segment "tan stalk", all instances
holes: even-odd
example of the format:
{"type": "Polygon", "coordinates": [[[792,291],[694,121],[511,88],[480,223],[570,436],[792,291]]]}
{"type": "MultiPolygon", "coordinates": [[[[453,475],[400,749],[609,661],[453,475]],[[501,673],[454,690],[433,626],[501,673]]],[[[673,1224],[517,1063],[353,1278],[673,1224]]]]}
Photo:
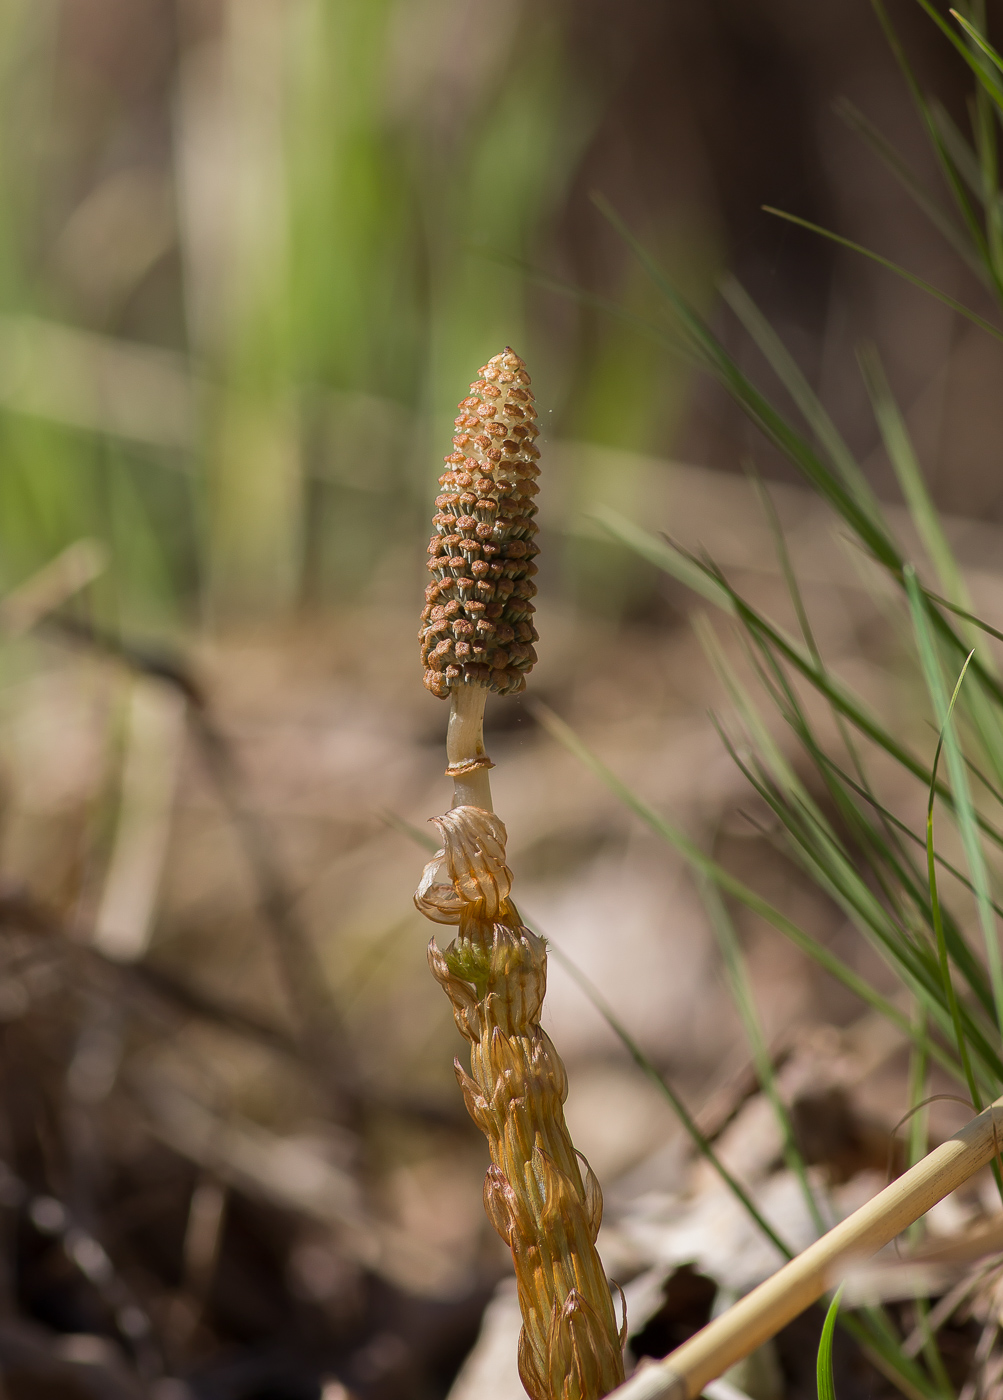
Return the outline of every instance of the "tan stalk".
{"type": "Polygon", "coordinates": [[[863,1262],[1000,1153],[1003,1124],[1003,1100],[999,1099],[916,1165],[657,1364],[641,1370],[615,1392],[616,1400],[695,1400],[705,1386],[765,1342],[863,1262]]]}
{"type": "Polygon", "coordinates": [[[488,690],[509,694],[521,690],[534,658],[532,616],[536,455],[536,428],[528,376],[520,358],[508,349],[488,362],[460,407],[453,453],[447,458],[430,550],[430,582],[420,635],[427,688],[452,702],[447,739],[448,773],[454,780],[454,807],[435,821],[444,844],[426,868],[414,902],[434,922],[459,925],[457,937],[443,950],[429,943],[429,965],[452,1002],[457,1027],[470,1043],[470,1073],[455,1065],[468,1110],[487,1138],[491,1160],[484,1187],[486,1214],[512,1251],[523,1321],[519,1347],[519,1373],[532,1400],[600,1400],[623,1381],[623,1329],[618,1330],[610,1287],[595,1246],[602,1211],[601,1190],[588,1165],[573,1147],[564,1118],[567,1078],[561,1059],[539,1022],[546,986],[546,944],[523,925],[510,896],[512,877],[506,863],[506,830],[492,809],[482,721],[488,690]]]}
{"type": "Polygon", "coordinates": [[[446,744],[448,766],[447,775],[453,777],[454,787],[453,807],[471,805],[489,811],[493,810],[488,769],[493,766],[485,751],[483,736],[483,721],[488,690],[484,685],[467,684],[452,690],[446,744]]]}

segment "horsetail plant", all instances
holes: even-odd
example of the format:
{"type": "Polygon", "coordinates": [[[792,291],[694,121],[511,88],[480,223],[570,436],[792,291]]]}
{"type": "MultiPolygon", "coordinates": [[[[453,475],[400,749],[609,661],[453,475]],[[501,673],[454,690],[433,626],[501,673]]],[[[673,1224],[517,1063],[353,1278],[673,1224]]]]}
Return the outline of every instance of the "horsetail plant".
{"type": "Polygon", "coordinates": [[[459,925],[456,939],[444,950],[429,942],[430,969],[451,1000],[457,1027],[471,1045],[470,1073],[454,1065],[468,1110],[488,1140],[491,1159],[483,1190],[488,1219],[512,1250],[523,1322],[519,1345],[519,1374],[532,1400],[599,1400],[622,1382],[626,1319],[618,1332],[611,1292],[595,1244],[602,1213],[602,1196],[596,1177],[571,1142],[563,1112],[568,1080],[561,1059],[540,1023],[547,973],[546,942],[525,927],[510,897],[512,876],[506,864],[506,829],[492,809],[482,722],[487,695],[519,693],[535,658],[533,616],[537,458],[535,415],[529,377],[521,359],[508,348],[485,364],[459,408],[452,453],[447,456],[429,552],[430,581],[419,635],[427,689],[450,702],[446,773],[455,781],[451,811],[434,820],[444,843],[426,868],[414,901],[432,922],[459,925]]]}

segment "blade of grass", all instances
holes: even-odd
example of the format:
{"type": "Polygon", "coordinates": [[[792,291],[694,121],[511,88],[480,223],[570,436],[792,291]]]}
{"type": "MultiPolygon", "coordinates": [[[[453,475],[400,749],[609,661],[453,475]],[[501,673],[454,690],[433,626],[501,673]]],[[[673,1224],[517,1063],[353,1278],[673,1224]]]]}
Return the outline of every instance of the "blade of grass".
{"type": "MultiPolygon", "coordinates": [[[[978,833],[978,827],[970,791],[967,771],[952,721],[954,701],[948,704],[939,661],[936,655],[915,573],[907,569],[906,579],[918,647],[925,679],[943,735],[942,743],[954,797],[954,811],[971,878],[976,890],[976,904],[984,939],[998,1027],[1003,1027],[1003,968],[996,925],[989,894],[988,875],[978,833]]],[[[956,695],[967,670],[967,662],[956,687],[956,695]]]]}
{"type": "Polygon", "coordinates": [[[640,556],[677,579],[692,591],[725,612],[735,616],[735,611],[725,590],[699,563],[689,558],[670,543],[651,534],[608,506],[597,506],[591,513],[592,517],[609,533],[640,556]]]}
{"type": "Polygon", "coordinates": [[[849,449],[780,338],[738,281],[729,275],[720,284],[721,295],[752,338],[782,383],[857,502],[873,518],[880,521],[880,507],[869,484],[849,449]]]}
{"type": "MultiPolygon", "coordinates": [[[[771,533],[774,549],[785,585],[793,606],[804,642],[814,662],[822,669],[823,664],[820,650],[815,637],[789,552],[786,540],[773,498],[762,479],[756,474],[752,474],[751,481],[771,533]]],[[[837,716],[837,723],[841,723],[841,718],[837,716]]]]}
{"type": "MultiPolygon", "coordinates": [[[[985,86],[998,102],[1003,96],[1003,89],[993,75],[989,66],[985,61],[982,36],[972,28],[970,36],[975,42],[979,52],[974,52],[956,33],[935,8],[930,0],[916,0],[972,70],[979,82],[985,86]]],[[[953,17],[967,27],[967,23],[952,9],[953,17]]]]}
{"type": "Polygon", "coordinates": [[[836,1400],[834,1383],[832,1355],[835,1331],[844,1284],[836,1292],[827,1310],[818,1349],[816,1371],[818,1400],[836,1400]]]}
{"type": "Polygon", "coordinates": [[[890,271],[948,307],[996,339],[1003,341],[1003,331],[967,306],[895,262],[845,237],[805,219],[771,206],[762,206],[765,212],[812,232],[865,257],[890,271]]]}
{"type": "MultiPolygon", "coordinates": [[[[936,790],[932,781],[928,801],[926,827],[927,861],[932,915],[944,987],[955,1028],[955,1041],[961,1058],[973,1103],[978,1111],[982,1109],[982,1103],[973,1073],[966,1040],[961,1024],[959,1004],[950,971],[940,907],[934,852],[934,836],[933,827],[936,790]]],[[[938,765],[948,723],[959,693],[965,672],[963,671],[956,685],[938,742],[933,765],[934,776],[938,765]]]]}
{"type": "MultiPolygon", "coordinates": [[[[926,1154],[928,1135],[928,1113],[923,1105],[927,1102],[928,1059],[926,1049],[918,1037],[910,1052],[908,1099],[910,1116],[909,1121],[910,1126],[907,1163],[909,1167],[913,1166],[926,1154]]],[[[926,1024],[926,1008],[918,1003],[915,1011],[917,1031],[922,1032],[926,1024]]],[[[918,1244],[922,1229],[921,1223],[917,1222],[910,1228],[910,1239],[913,1244],[918,1244]]]]}
{"type": "Polygon", "coordinates": [[[862,1308],[860,1317],[843,1313],[839,1319],[841,1326],[857,1341],[864,1353],[880,1373],[896,1387],[907,1400],[946,1400],[916,1363],[902,1353],[901,1340],[882,1308],[862,1308]]]}
{"type": "Polygon", "coordinates": [[[409,822],[394,812],[388,809],[383,811],[380,815],[385,824],[391,828],[406,836],[427,852],[434,853],[439,847],[441,843],[436,837],[409,822]]]}
{"type": "Polygon", "coordinates": [[[973,613],[943,597],[928,592],[927,596],[956,615],[967,621],[977,628],[1003,642],[1003,633],[996,629],[973,613]]]}
{"type": "Polygon", "coordinates": [[[973,194],[981,201],[984,192],[976,153],[943,105],[934,99],[929,104],[930,117],[959,177],[973,194]]]}
{"type": "Polygon", "coordinates": [[[860,367],[884,445],[918,534],[935,569],[943,591],[956,604],[964,608],[972,607],[968,591],[946,536],[938,513],[929,494],[908,430],[892,394],[875,346],[867,346],[858,353],[860,367]]]}
{"type": "Polygon", "coordinates": [[[990,266],[998,280],[1003,270],[1003,222],[999,200],[996,119],[990,98],[983,84],[978,84],[975,96],[976,115],[975,120],[976,140],[987,232],[987,244],[990,266]]]}
{"type": "MultiPolygon", "coordinates": [[[[1003,61],[997,51],[969,20],[960,14],[958,10],[951,8],[950,13],[957,23],[961,26],[983,55],[987,57],[998,72],[1003,73],[1003,61]]],[[[1003,96],[1003,88],[997,80],[996,89],[1003,96]]],[[[977,75],[981,78],[985,70],[981,67],[977,70],[977,75]]]]}
{"type": "Polygon", "coordinates": [[[811,1218],[819,1236],[829,1227],[822,1213],[808,1177],[805,1161],[798,1147],[790,1116],[779,1092],[773,1062],[766,1044],[736,932],[724,902],[715,884],[704,876],[698,882],[702,899],[721,952],[732,997],[740,1016],[749,1045],[757,1078],[773,1109],[780,1132],[785,1163],[797,1180],[811,1218]]]}
{"type": "Polygon", "coordinates": [[[896,177],[928,219],[972,272],[989,286],[994,284],[977,247],[973,247],[969,231],[959,226],[940,206],[937,201],[880,131],[845,97],[834,104],[835,110],[845,123],[868,144],[882,162],[896,177]]]}

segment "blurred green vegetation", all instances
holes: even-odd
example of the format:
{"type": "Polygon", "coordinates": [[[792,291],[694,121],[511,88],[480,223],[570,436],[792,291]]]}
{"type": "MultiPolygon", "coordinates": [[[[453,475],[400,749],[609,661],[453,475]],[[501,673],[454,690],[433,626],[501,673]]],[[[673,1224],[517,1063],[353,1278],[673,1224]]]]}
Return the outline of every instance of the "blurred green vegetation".
{"type": "MultiPolygon", "coordinates": [[[[140,625],[175,624],[352,599],[386,560],[418,547],[455,404],[480,363],[511,342],[532,365],[547,432],[644,451],[665,445],[680,412],[687,373],[663,346],[588,308],[560,302],[519,267],[553,262],[555,232],[606,100],[602,82],[571,64],[560,12],[513,3],[477,10],[373,0],[248,0],[179,6],[177,33],[148,37],[146,59],[83,32],[74,6],[53,0],[1,0],[0,33],[0,583],[10,586],[75,539],[94,536],[109,545],[112,567],[97,591],[102,610],[140,625]],[[139,96],[130,91],[130,63],[157,76],[139,96]]],[[[668,265],[705,304],[717,269],[719,243],[706,224],[684,216],[646,230],[668,265]]],[[[643,313],[648,293],[626,253],[611,273],[613,297],[643,313]]],[[[565,551],[566,584],[588,583],[579,550],[565,551]]],[[[113,28],[117,13],[89,6],[90,24],[113,28]]]]}

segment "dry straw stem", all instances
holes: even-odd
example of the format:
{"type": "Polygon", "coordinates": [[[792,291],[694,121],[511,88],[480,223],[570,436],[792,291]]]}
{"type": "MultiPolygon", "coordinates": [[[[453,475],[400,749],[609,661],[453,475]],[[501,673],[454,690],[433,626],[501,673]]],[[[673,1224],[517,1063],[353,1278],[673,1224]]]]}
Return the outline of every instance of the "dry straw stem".
{"type": "Polygon", "coordinates": [[[664,1359],[639,1372],[615,1392],[616,1400],[694,1400],[708,1383],[763,1344],[860,1264],[999,1154],[1003,1115],[1002,1097],[924,1159],[664,1359]]]}
{"type": "Polygon", "coordinates": [[[426,868],[414,902],[434,922],[458,925],[458,936],[444,951],[429,943],[429,966],[452,1002],[456,1024],[471,1046],[470,1072],[454,1066],[469,1112],[488,1140],[491,1160],[484,1187],[486,1214],[512,1251],[523,1321],[519,1347],[519,1373],[532,1400],[599,1400],[622,1382],[624,1330],[618,1330],[610,1288],[595,1245],[603,1208],[599,1183],[570,1140],[563,1112],[568,1080],[560,1056],[539,1023],[546,986],[547,959],[545,942],[524,927],[512,901],[504,824],[493,814],[482,725],[488,689],[510,694],[521,689],[534,660],[530,577],[536,468],[529,378],[519,358],[508,349],[484,366],[461,410],[430,547],[430,583],[420,633],[426,687],[452,702],[446,746],[455,797],[451,811],[436,820],[444,844],[426,868]]]}

